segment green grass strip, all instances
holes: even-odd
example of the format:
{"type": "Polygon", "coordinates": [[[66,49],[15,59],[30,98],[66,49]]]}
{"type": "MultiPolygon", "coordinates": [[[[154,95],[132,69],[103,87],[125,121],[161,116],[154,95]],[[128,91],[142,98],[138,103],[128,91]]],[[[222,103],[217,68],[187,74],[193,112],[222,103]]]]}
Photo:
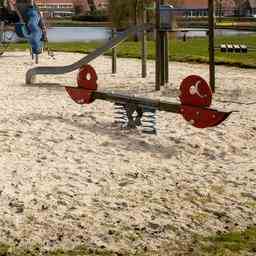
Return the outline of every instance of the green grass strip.
{"type": "MultiPolygon", "coordinates": [[[[244,44],[255,47],[255,51],[250,51],[246,54],[238,53],[220,53],[220,51],[216,50],[216,64],[220,64],[240,67],[245,68],[256,68],[256,35],[247,35],[243,36],[216,37],[216,46],[217,46],[223,43],[244,44]]],[[[178,40],[171,40],[170,43],[169,52],[170,60],[175,61],[188,62],[205,63],[209,63],[208,54],[208,43],[207,38],[192,38],[194,39],[189,39],[185,42],[178,40]]],[[[50,43],[49,46],[53,51],[66,52],[90,53],[102,44],[94,42],[86,43],[81,43],[77,42],[75,43],[50,43]]],[[[118,58],[140,58],[141,54],[141,43],[139,42],[127,41],[118,46],[118,58]]],[[[148,59],[152,60],[155,59],[155,41],[148,41],[148,59]]],[[[27,44],[22,43],[20,44],[10,44],[9,49],[10,51],[15,50],[24,50],[28,47],[27,44]]],[[[110,55],[110,51],[105,54],[110,55]]]]}
{"type": "MultiPolygon", "coordinates": [[[[234,231],[207,237],[196,236],[192,243],[188,242],[187,244],[183,241],[179,256],[235,256],[256,255],[256,226],[252,226],[242,231],[234,231]]],[[[162,249],[169,252],[169,255],[175,254],[172,247],[168,248],[166,245],[158,251],[151,252],[149,251],[138,251],[134,253],[124,252],[114,252],[106,249],[94,248],[88,248],[84,246],[77,247],[71,250],[66,250],[58,249],[46,252],[42,251],[40,247],[35,245],[30,247],[22,248],[1,243],[0,244],[0,256],[34,256],[38,255],[53,256],[90,256],[94,255],[103,256],[135,256],[133,255],[142,256],[149,256],[151,255],[160,256],[162,249]]],[[[176,252],[177,248],[174,249],[176,252]]]]}
{"type": "Polygon", "coordinates": [[[250,227],[243,231],[237,231],[220,234],[204,238],[196,238],[195,246],[194,251],[192,255],[203,256],[235,256],[252,255],[256,255],[256,226],[250,227]]]}

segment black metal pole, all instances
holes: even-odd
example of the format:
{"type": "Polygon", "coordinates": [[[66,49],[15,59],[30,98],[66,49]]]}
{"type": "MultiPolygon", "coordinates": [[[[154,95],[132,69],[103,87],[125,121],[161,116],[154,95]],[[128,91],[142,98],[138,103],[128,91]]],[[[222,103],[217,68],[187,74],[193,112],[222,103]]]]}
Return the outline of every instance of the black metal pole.
{"type": "MultiPolygon", "coordinates": [[[[142,35],[142,55],[141,60],[142,58],[142,78],[146,78],[147,76],[147,31],[145,30],[143,30],[142,35]]],[[[143,0],[143,23],[147,23],[147,11],[144,4],[145,4],[143,0]]]]}
{"type": "Polygon", "coordinates": [[[162,31],[160,33],[160,37],[161,53],[161,58],[160,56],[161,62],[161,83],[160,81],[161,86],[164,86],[165,84],[165,68],[166,70],[165,62],[166,64],[165,59],[165,47],[166,49],[165,42],[165,36],[166,32],[162,31]]]}
{"type": "Polygon", "coordinates": [[[0,23],[0,43],[4,42],[4,30],[5,24],[2,20],[0,23]]]}
{"type": "Polygon", "coordinates": [[[160,90],[161,84],[161,45],[160,28],[160,0],[156,0],[156,14],[155,12],[156,20],[156,51],[155,70],[155,90],[158,91],[160,90]]]}
{"type": "MultiPolygon", "coordinates": [[[[167,31],[161,31],[160,33],[161,51],[161,82],[161,86],[164,86],[166,82],[166,71],[167,67],[166,64],[167,60],[166,51],[167,44],[166,46],[166,40],[167,31]]],[[[160,6],[161,5],[165,4],[165,0],[161,0],[160,2],[160,6]]],[[[161,21],[161,16],[160,18],[161,21]]],[[[161,11],[160,14],[161,15],[161,11]]]]}
{"type": "Polygon", "coordinates": [[[167,84],[169,81],[169,34],[167,31],[165,34],[165,83],[167,84]]]}
{"type": "Polygon", "coordinates": [[[215,13],[214,0],[208,0],[208,25],[209,33],[208,37],[209,47],[209,81],[213,92],[215,92],[215,46],[214,39],[215,21],[215,13]]]}
{"type": "MultiPolygon", "coordinates": [[[[112,74],[116,74],[117,70],[117,51],[115,46],[113,49],[112,47],[112,74]]],[[[116,34],[116,28],[112,28],[112,38],[114,38],[116,34]]]]}

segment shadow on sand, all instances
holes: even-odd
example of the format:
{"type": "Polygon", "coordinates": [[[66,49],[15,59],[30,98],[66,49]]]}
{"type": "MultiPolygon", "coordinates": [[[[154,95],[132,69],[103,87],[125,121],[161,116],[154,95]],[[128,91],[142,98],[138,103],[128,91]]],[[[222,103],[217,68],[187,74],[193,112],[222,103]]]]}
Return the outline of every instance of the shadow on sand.
{"type": "MultiPolygon", "coordinates": [[[[66,118],[50,115],[46,115],[36,114],[24,116],[23,115],[22,119],[28,119],[32,121],[47,121],[55,121],[57,120],[64,123],[68,126],[72,126],[76,129],[85,130],[91,133],[96,134],[102,136],[109,136],[110,140],[106,143],[102,144],[102,146],[108,147],[114,147],[121,150],[136,152],[150,152],[152,155],[152,157],[170,159],[168,158],[174,157],[181,158],[181,152],[188,149],[191,151],[193,146],[188,143],[183,137],[173,134],[168,135],[168,146],[163,145],[154,135],[147,135],[142,133],[138,130],[128,130],[122,129],[117,125],[113,123],[105,122],[104,121],[100,123],[95,122],[95,117],[90,113],[85,113],[87,114],[76,116],[74,120],[66,118]],[[92,122],[82,122],[78,120],[84,117],[92,119],[92,122]]],[[[185,137],[189,138],[192,136],[196,136],[198,132],[194,132],[185,137]]]]}

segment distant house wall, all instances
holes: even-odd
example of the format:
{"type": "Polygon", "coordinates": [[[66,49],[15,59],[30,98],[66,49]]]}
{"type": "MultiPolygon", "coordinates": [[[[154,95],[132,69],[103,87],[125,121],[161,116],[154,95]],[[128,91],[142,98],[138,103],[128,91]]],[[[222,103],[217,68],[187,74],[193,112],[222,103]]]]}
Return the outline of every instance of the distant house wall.
{"type": "Polygon", "coordinates": [[[36,3],[40,10],[43,14],[44,16],[49,17],[72,16],[75,12],[74,8],[74,4],[72,0],[36,0],[36,3]]]}
{"type": "Polygon", "coordinates": [[[248,0],[250,7],[251,14],[256,14],[256,0],[248,0]]]}
{"type": "MultiPolygon", "coordinates": [[[[216,11],[216,16],[235,16],[233,15],[242,16],[249,16],[252,14],[256,13],[256,0],[240,0],[238,5],[235,5],[237,1],[233,0],[217,0],[215,1],[216,11]]],[[[186,16],[193,17],[198,17],[207,16],[208,14],[208,0],[183,0],[179,2],[181,3],[176,5],[176,7],[185,9],[186,16]]]]}
{"type": "Polygon", "coordinates": [[[208,15],[208,0],[181,0],[183,1],[178,1],[178,4],[174,6],[176,7],[185,9],[184,14],[185,16],[190,17],[203,17],[208,15]]]}
{"type": "Polygon", "coordinates": [[[222,0],[222,8],[224,11],[224,16],[229,16],[233,15],[238,16],[251,16],[251,15],[256,13],[256,0],[244,0],[236,1],[236,2],[233,0],[222,0]]]}
{"type": "Polygon", "coordinates": [[[108,5],[108,0],[35,0],[39,8],[44,15],[45,16],[49,17],[64,16],[71,16],[78,13],[83,13],[88,12],[94,9],[106,9],[108,5]]]}
{"type": "Polygon", "coordinates": [[[216,3],[216,16],[234,16],[236,7],[235,2],[232,0],[217,0],[216,3]]]}

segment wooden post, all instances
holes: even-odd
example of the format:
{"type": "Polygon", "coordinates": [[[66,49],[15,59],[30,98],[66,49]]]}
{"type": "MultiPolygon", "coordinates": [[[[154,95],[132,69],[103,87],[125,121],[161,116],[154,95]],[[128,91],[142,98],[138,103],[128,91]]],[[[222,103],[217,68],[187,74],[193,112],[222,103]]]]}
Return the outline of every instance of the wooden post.
{"type": "Polygon", "coordinates": [[[213,92],[215,92],[215,45],[214,38],[215,20],[215,15],[214,0],[208,0],[208,22],[209,36],[208,40],[209,44],[209,82],[213,92]]]}
{"type": "MultiPolygon", "coordinates": [[[[167,33],[166,31],[160,31],[160,37],[159,35],[160,41],[160,49],[161,55],[159,56],[160,58],[160,64],[161,62],[160,71],[160,76],[161,74],[160,81],[160,85],[163,86],[165,85],[166,79],[166,67],[167,69],[166,62],[166,42],[165,38],[167,33]]],[[[160,3],[160,5],[163,5],[165,2],[165,0],[161,0],[160,3]]],[[[161,21],[161,16],[160,19],[161,21]]]]}
{"type": "Polygon", "coordinates": [[[165,43],[165,36],[166,32],[162,31],[160,33],[160,37],[161,53],[161,58],[160,56],[161,62],[160,60],[161,66],[161,79],[160,83],[162,87],[163,86],[165,85],[165,73],[166,69],[165,62],[166,64],[165,48],[166,48],[165,43]]]}
{"type": "Polygon", "coordinates": [[[0,26],[0,42],[1,44],[4,40],[4,24],[5,26],[4,21],[1,21],[0,26]]]}
{"type": "Polygon", "coordinates": [[[167,31],[165,34],[165,82],[166,84],[169,83],[169,34],[167,31]]]}
{"type": "MultiPolygon", "coordinates": [[[[142,35],[142,54],[141,58],[142,62],[142,78],[146,78],[147,76],[147,31],[143,30],[142,35]]],[[[144,0],[143,3],[143,23],[146,24],[147,22],[147,11],[144,4],[144,0]]]]}
{"type": "MultiPolygon", "coordinates": [[[[116,74],[117,72],[117,54],[116,47],[115,47],[113,48],[112,49],[112,74],[116,74]]],[[[116,34],[116,28],[112,28],[112,38],[114,38],[116,34]]]]}
{"type": "Polygon", "coordinates": [[[156,0],[156,14],[155,12],[156,20],[156,51],[155,70],[155,90],[158,91],[160,90],[161,84],[161,43],[160,28],[160,4],[161,4],[160,0],[156,0]]]}
{"type": "Polygon", "coordinates": [[[37,54],[35,54],[35,64],[38,64],[39,62],[39,55],[37,54]]]}

